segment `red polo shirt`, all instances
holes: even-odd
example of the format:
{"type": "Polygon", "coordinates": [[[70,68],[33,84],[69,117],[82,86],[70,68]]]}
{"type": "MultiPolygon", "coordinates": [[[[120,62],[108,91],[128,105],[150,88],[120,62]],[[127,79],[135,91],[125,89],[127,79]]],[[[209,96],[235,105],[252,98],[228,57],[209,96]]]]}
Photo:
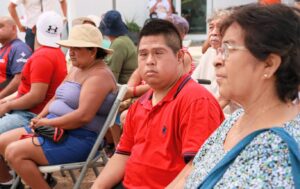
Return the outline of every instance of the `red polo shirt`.
{"type": "Polygon", "coordinates": [[[176,96],[178,89],[188,75],[184,75],[168,93],[163,100],[156,105],[152,106],[151,98],[154,91],[150,90],[131,106],[127,115],[123,133],[119,144],[116,153],[130,155],[126,165],[123,183],[126,188],[163,188],[169,184],[186,165],[184,159],[188,157],[194,157],[200,147],[209,136],[220,124],[224,118],[221,108],[215,98],[204,88],[199,84],[192,80],[188,81],[176,96]]]}

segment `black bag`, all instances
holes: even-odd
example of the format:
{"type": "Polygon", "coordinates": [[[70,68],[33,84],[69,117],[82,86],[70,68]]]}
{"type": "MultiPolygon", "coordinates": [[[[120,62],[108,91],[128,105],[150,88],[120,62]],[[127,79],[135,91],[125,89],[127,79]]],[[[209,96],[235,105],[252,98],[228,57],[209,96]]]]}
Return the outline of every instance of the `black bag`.
{"type": "Polygon", "coordinates": [[[37,136],[40,136],[48,139],[53,141],[55,143],[61,143],[67,136],[67,134],[64,129],[50,126],[41,126],[36,128],[35,127],[34,131],[37,136]]]}

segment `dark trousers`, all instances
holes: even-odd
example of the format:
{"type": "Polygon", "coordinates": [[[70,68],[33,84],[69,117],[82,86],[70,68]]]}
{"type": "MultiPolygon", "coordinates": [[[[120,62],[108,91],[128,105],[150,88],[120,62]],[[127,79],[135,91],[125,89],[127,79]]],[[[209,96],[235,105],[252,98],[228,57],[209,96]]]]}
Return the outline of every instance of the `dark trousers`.
{"type": "Polygon", "coordinates": [[[26,28],[25,41],[28,46],[33,50],[31,51],[34,51],[34,47],[35,35],[32,31],[32,29],[28,28],[26,28]]]}

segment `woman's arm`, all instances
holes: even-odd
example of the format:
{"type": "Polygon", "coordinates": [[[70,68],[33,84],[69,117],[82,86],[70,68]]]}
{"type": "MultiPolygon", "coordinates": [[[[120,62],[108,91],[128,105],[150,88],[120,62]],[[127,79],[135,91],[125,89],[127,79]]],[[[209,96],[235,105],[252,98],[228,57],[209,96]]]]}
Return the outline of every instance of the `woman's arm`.
{"type": "Polygon", "coordinates": [[[145,85],[141,85],[142,79],[139,73],[138,68],[132,73],[132,74],[129,79],[127,83],[128,87],[126,94],[123,99],[124,100],[126,100],[133,97],[138,97],[142,95],[151,88],[150,87],[150,86],[146,84],[145,85]]]}
{"type": "Polygon", "coordinates": [[[60,117],[55,118],[51,119],[43,118],[38,121],[35,126],[45,125],[49,125],[66,129],[75,129],[80,127],[91,121],[95,115],[105,98],[110,92],[114,90],[115,84],[110,74],[106,70],[102,70],[101,73],[99,71],[98,73],[88,77],[82,85],[80,95],[79,101],[79,105],[77,109],[71,112],[60,117]]]}

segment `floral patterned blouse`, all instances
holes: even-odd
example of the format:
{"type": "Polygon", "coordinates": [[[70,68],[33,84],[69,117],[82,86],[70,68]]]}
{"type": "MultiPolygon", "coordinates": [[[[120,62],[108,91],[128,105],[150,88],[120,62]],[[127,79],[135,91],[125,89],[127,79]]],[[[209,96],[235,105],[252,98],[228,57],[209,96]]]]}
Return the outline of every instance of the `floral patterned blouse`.
{"type": "MultiPolygon", "coordinates": [[[[266,189],[271,188],[280,188],[284,189],[295,188],[294,184],[287,144],[277,135],[269,131],[257,135],[251,143],[246,146],[245,148],[229,167],[223,176],[215,186],[214,188],[220,189],[229,188],[235,189],[240,188],[253,188],[257,189],[262,188],[266,189]]],[[[223,143],[228,132],[233,125],[242,114],[244,110],[237,110],[234,114],[224,121],[222,125],[218,128],[204,144],[195,157],[193,163],[194,169],[188,177],[185,184],[185,189],[190,189],[197,188],[215,165],[223,158],[226,153],[223,148],[223,143]]],[[[294,119],[282,125],[282,127],[294,138],[300,146],[300,113],[294,119]]]]}

